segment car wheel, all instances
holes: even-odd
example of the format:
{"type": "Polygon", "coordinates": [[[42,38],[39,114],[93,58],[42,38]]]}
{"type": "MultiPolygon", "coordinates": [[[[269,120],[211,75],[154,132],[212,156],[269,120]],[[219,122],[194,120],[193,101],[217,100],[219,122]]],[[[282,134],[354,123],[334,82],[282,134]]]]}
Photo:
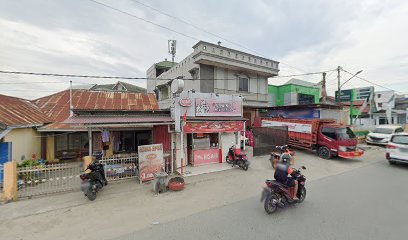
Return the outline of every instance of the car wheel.
{"type": "Polygon", "coordinates": [[[332,156],[331,152],[327,147],[323,146],[319,148],[318,152],[318,156],[324,159],[326,159],[326,160],[331,158],[332,156]]]}
{"type": "Polygon", "coordinates": [[[389,164],[391,165],[395,165],[397,163],[395,161],[389,160],[389,164]]]}

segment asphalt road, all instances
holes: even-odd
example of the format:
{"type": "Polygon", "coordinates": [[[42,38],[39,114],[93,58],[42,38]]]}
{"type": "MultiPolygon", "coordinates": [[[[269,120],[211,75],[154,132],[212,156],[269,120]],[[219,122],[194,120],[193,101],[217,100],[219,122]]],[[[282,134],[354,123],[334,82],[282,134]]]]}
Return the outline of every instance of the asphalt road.
{"type": "MultiPolygon", "coordinates": [[[[328,177],[307,183],[307,199],[301,204],[280,209],[272,215],[266,214],[258,197],[251,197],[237,203],[210,210],[168,223],[153,225],[149,228],[117,238],[118,240],[135,239],[155,239],[176,240],[219,239],[323,239],[408,239],[408,166],[391,166],[385,160],[367,166],[352,170],[345,173],[328,177]]],[[[307,177],[307,169],[303,172],[307,177]]]]}

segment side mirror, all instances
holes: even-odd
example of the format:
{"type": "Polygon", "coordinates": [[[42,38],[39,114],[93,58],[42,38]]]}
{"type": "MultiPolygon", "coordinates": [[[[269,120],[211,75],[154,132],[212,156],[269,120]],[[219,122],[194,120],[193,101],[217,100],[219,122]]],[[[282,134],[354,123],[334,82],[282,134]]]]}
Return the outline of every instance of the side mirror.
{"type": "Polygon", "coordinates": [[[307,168],[304,166],[300,167],[305,170],[307,168]]]}

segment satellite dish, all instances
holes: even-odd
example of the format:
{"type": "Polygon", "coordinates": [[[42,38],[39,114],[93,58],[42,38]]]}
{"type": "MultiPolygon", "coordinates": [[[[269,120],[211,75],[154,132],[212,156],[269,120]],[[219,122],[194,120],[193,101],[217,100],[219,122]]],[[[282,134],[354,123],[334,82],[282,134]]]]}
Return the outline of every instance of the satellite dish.
{"type": "Polygon", "coordinates": [[[171,84],[171,90],[173,94],[181,93],[184,89],[184,81],[181,79],[174,79],[171,84]]]}

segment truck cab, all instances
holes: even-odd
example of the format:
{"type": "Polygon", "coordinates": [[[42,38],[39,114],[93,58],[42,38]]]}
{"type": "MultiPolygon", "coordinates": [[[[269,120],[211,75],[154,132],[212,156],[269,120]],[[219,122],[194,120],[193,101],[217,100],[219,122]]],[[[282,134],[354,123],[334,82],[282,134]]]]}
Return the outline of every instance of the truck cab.
{"type": "Polygon", "coordinates": [[[333,124],[322,124],[319,128],[317,146],[316,150],[320,158],[329,159],[334,156],[338,156],[344,158],[352,158],[363,155],[363,151],[357,148],[357,139],[355,135],[352,130],[348,127],[343,125],[333,124]]]}

